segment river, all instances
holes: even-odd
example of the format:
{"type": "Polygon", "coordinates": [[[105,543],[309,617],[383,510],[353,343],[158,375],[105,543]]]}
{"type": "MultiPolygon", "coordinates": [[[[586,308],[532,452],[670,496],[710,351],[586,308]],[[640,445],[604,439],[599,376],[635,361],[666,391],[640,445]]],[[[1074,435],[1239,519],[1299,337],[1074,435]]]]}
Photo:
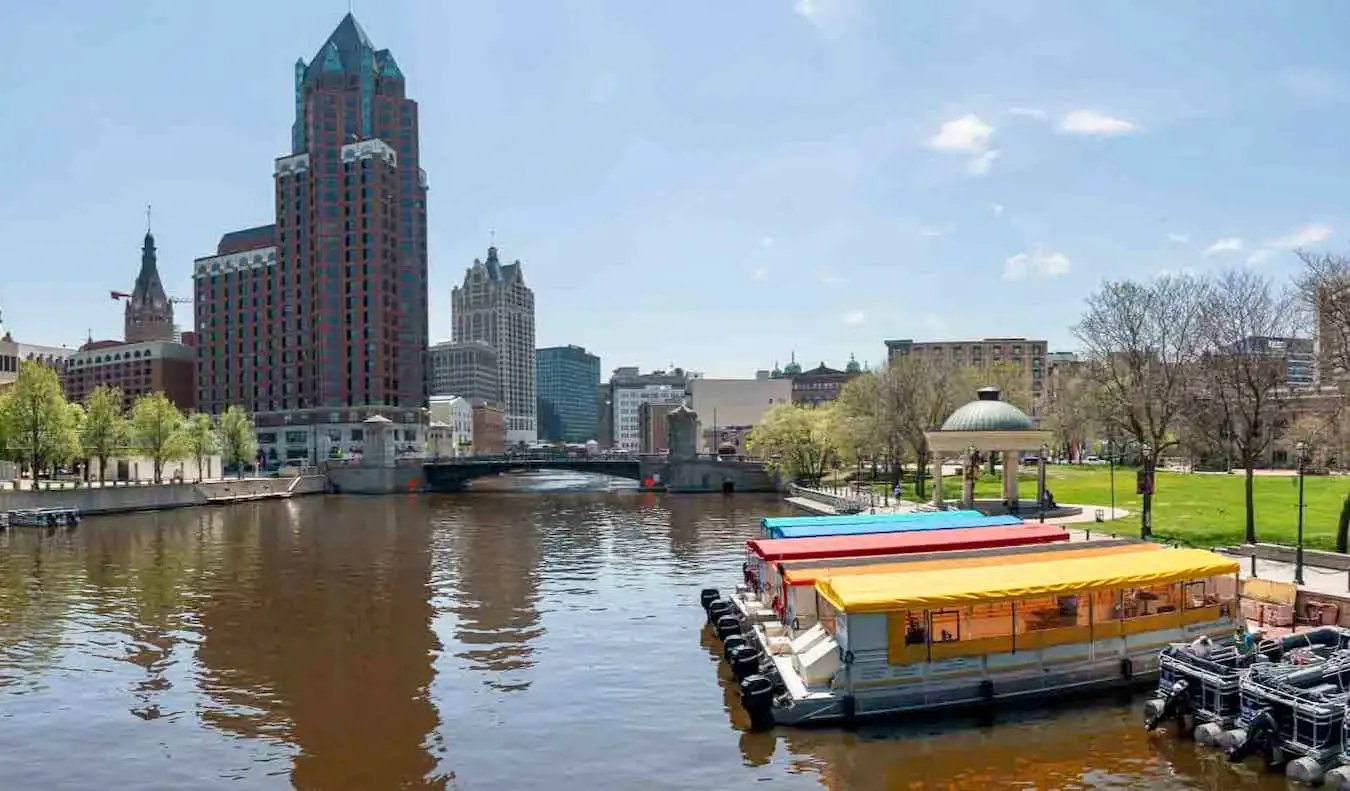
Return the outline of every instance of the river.
{"type": "Polygon", "coordinates": [[[1001,715],[998,721],[749,734],[704,625],[697,592],[707,584],[732,585],[758,517],[788,512],[778,500],[753,496],[659,496],[563,475],[526,478],[495,490],[436,496],[324,497],[90,519],[72,533],[16,529],[0,536],[0,785],[4,791],[183,789],[697,789],[1284,789],[1284,781],[1142,732],[1138,702],[1110,701],[1064,710],[1001,715]]]}

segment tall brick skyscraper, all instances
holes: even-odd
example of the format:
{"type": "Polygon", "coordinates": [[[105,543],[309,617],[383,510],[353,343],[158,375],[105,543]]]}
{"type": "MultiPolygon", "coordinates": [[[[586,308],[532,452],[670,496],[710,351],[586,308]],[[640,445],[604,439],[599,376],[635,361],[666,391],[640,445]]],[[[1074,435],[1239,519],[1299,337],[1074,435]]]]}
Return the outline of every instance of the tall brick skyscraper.
{"type": "MultiPolygon", "coordinates": [[[[275,224],[224,235],[216,254],[196,261],[196,317],[200,338],[199,395],[202,410],[216,412],[235,402],[259,414],[258,424],[348,424],[372,410],[337,412],[342,407],[390,407],[379,412],[398,422],[425,406],[424,352],[428,344],[427,291],[426,173],[419,168],[418,107],[406,94],[405,78],[389,50],[377,50],[351,14],[346,15],[309,63],[297,61],[294,77],[295,120],[291,132],[291,153],[275,160],[275,224]]],[[[305,429],[343,443],[340,429],[305,429]]]]}

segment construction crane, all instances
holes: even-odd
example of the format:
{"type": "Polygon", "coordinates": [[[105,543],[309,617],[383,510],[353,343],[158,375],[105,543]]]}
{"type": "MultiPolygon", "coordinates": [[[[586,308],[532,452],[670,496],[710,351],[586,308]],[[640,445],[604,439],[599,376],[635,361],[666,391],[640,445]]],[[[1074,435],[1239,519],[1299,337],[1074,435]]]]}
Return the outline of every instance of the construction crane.
{"type": "MultiPolygon", "coordinates": [[[[112,300],[130,299],[133,295],[125,292],[111,291],[110,296],[112,300]]],[[[169,297],[168,301],[173,304],[192,304],[192,300],[187,298],[179,297],[169,297]]]]}

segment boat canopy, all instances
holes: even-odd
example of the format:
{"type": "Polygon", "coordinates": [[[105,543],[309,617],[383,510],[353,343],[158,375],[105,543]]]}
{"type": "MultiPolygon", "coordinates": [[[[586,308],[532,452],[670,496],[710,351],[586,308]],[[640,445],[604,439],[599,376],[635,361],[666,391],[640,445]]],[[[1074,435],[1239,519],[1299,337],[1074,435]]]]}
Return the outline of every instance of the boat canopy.
{"type": "Polygon", "coordinates": [[[983,516],[981,512],[973,510],[960,510],[956,511],[921,511],[877,514],[869,513],[783,517],[766,517],[761,519],[761,527],[767,534],[776,529],[793,527],[856,524],[883,524],[922,521],[945,515],[960,515],[968,517],[983,516]]]}
{"type": "Polygon", "coordinates": [[[966,528],[983,528],[1023,524],[1020,518],[1006,515],[986,516],[977,512],[931,512],[931,517],[922,520],[898,521],[864,524],[839,524],[792,526],[769,529],[768,539],[795,539],[836,536],[864,535],[868,534],[944,530],[966,528]]]}
{"type": "Polygon", "coordinates": [[[801,566],[785,569],[783,575],[788,586],[814,585],[816,581],[834,576],[875,574],[914,573],[945,568],[950,569],[1001,566],[1010,564],[1041,563],[1049,561],[1084,557],[1115,556],[1143,551],[1161,551],[1162,545],[1144,542],[1124,544],[1102,542],[1102,546],[1094,546],[1093,541],[1069,545],[1077,548],[1069,549],[1065,544],[1037,546],[1031,552],[1003,555],[993,554],[976,557],[963,556],[915,561],[905,561],[851,566],[845,565],[811,567],[801,566]]]}
{"type": "Polygon", "coordinates": [[[996,575],[981,567],[936,570],[914,573],[833,576],[816,581],[816,590],[836,608],[847,613],[881,613],[908,610],[926,610],[1046,596],[1067,596],[1097,591],[1131,589],[1237,573],[1239,565],[1235,560],[1204,550],[1178,549],[1156,552],[1144,552],[1131,557],[1128,564],[1111,555],[1009,565],[996,575]]]}
{"type": "Polygon", "coordinates": [[[791,539],[753,539],[746,542],[749,551],[762,560],[773,562],[798,559],[903,554],[1046,543],[1068,540],[1069,535],[1062,527],[1045,524],[1019,524],[1014,526],[883,533],[860,535],[791,539]]]}

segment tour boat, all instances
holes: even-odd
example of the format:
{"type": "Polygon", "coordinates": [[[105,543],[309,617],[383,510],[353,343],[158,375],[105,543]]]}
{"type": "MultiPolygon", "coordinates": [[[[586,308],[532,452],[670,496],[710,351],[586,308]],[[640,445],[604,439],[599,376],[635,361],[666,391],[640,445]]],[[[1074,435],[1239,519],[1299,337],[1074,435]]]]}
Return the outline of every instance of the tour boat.
{"type": "Polygon", "coordinates": [[[760,522],[766,539],[790,539],[836,537],[885,533],[943,530],[980,527],[992,527],[1022,524],[1023,520],[1018,517],[1003,515],[988,516],[975,511],[936,512],[888,515],[897,518],[881,519],[870,521],[848,521],[839,517],[805,517],[820,520],[805,524],[777,525],[775,519],[765,519],[760,522]]]}
{"type": "Polygon", "coordinates": [[[745,589],[732,597],[728,606],[739,618],[755,621],[776,619],[783,620],[786,591],[779,580],[772,589],[768,583],[780,575],[775,574],[775,565],[787,561],[904,555],[922,553],[1045,544],[1067,541],[1070,535],[1060,526],[1039,524],[996,527],[872,534],[838,537],[783,539],[754,539],[747,541],[747,559],[743,566],[745,589]]]}
{"type": "MultiPolygon", "coordinates": [[[[910,572],[829,576],[814,582],[820,597],[820,622],[770,651],[770,635],[763,624],[751,623],[732,663],[742,678],[741,700],[756,726],[821,724],[864,717],[1045,700],[1065,694],[1135,686],[1156,681],[1159,648],[1174,642],[1229,633],[1235,626],[1236,585],[1220,582],[1238,573],[1237,561],[1203,550],[1172,549],[1008,564],[993,575],[987,566],[958,566],[910,572]]],[[[705,607],[726,611],[712,590],[703,592],[705,607]]]]}
{"type": "Polygon", "coordinates": [[[791,625],[792,633],[808,629],[819,621],[820,595],[815,586],[817,581],[835,576],[901,573],[913,573],[935,569],[978,567],[993,568],[1007,565],[1110,555],[1118,557],[1141,551],[1163,551],[1161,545],[1135,540],[1104,541],[1062,543],[926,554],[914,556],[894,558],[888,563],[818,566],[799,566],[783,569],[776,580],[786,605],[783,622],[791,625]]]}

